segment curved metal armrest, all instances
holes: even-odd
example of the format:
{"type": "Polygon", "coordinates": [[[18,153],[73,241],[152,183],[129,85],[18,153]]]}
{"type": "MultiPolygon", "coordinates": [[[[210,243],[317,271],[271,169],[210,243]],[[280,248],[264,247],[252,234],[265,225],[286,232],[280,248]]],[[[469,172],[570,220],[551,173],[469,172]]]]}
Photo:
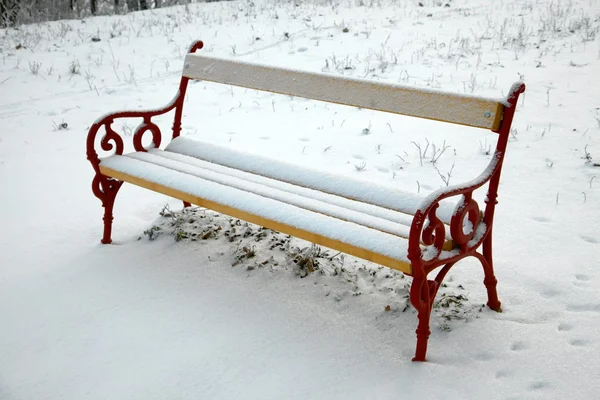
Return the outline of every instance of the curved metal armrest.
{"type": "Polygon", "coordinates": [[[423,200],[413,220],[410,232],[408,257],[412,260],[424,259],[421,247],[421,241],[427,246],[426,255],[427,260],[439,259],[445,238],[445,227],[443,223],[435,214],[440,201],[446,198],[458,195],[464,196],[456,206],[450,225],[450,230],[453,241],[460,249],[463,254],[478,247],[481,242],[490,231],[492,222],[502,164],[519,95],[525,91],[525,85],[521,81],[513,84],[506,98],[502,100],[504,107],[501,124],[498,130],[494,130],[499,136],[494,156],[487,167],[477,178],[465,183],[451,186],[434,191],[423,200]],[[482,216],[478,205],[472,197],[472,192],[488,182],[490,182],[486,204],[485,214],[483,217],[485,229],[482,233],[479,229],[482,216]],[[467,216],[472,228],[468,234],[464,232],[467,216]]]}
{"type": "Polygon", "coordinates": [[[416,212],[411,226],[409,242],[409,256],[410,260],[422,258],[424,252],[420,244],[424,244],[427,248],[425,258],[430,260],[439,258],[445,239],[445,225],[435,214],[441,200],[458,195],[464,196],[458,203],[453,214],[450,225],[450,232],[454,243],[463,251],[467,251],[469,242],[476,236],[478,227],[481,220],[481,212],[478,204],[472,197],[473,192],[491,180],[494,175],[500,170],[502,162],[502,153],[496,152],[494,156],[484,171],[476,178],[468,182],[439,189],[433,192],[424,199],[416,212]],[[470,223],[471,229],[468,233],[464,232],[466,217],[470,223]]]}
{"type": "Polygon", "coordinates": [[[100,117],[95,121],[93,125],[100,125],[109,124],[113,122],[117,119],[124,118],[151,118],[159,115],[164,114],[170,111],[174,108],[175,104],[174,104],[178,97],[178,94],[173,101],[168,103],[165,107],[158,109],[136,110],[130,110],[113,112],[100,117]]]}
{"type": "MultiPolygon", "coordinates": [[[[178,91],[172,100],[162,108],[146,110],[126,111],[115,112],[103,116],[96,120],[90,128],[87,139],[87,157],[97,174],[101,175],[99,169],[100,159],[95,149],[97,136],[102,127],[104,127],[105,133],[100,142],[100,149],[105,152],[115,151],[111,154],[119,155],[123,154],[124,146],[122,136],[113,129],[112,125],[115,120],[121,118],[142,118],[142,121],[134,131],[133,136],[133,143],[135,151],[146,151],[151,148],[156,148],[160,146],[161,140],[161,132],[159,127],[151,121],[153,117],[167,113],[175,109],[175,115],[173,127],[173,138],[178,137],[181,130],[181,121],[183,102],[189,78],[183,76],[180,83],[178,91]],[[152,135],[152,141],[150,145],[146,146],[142,146],[142,137],[146,131],[150,131],[152,135]]],[[[203,42],[199,40],[193,42],[188,51],[192,54],[203,47],[203,42]]]]}
{"type": "Polygon", "coordinates": [[[434,204],[438,204],[441,200],[461,194],[471,193],[488,182],[501,166],[502,155],[500,152],[496,152],[487,167],[479,176],[467,182],[438,189],[429,194],[421,203],[418,209],[426,215],[434,204]]]}
{"type": "Polygon", "coordinates": [[[96,148],[96,141],[98,134],[104,133],[100,142],[100,150],[105,152],[115,151],[111,154],[123,155],[124,145],[123,137],[113,129],[112,125],[117,119],[126,118],[142,118],[142,122],[135,129],[133,135],[133,143],[135,151],[146,151],[151,148],[159,148],[161,141],[161,130],[156,124],[151,121],[153,117],[164,114],[171,111],[178,105],[182,98],[179,90],[175,97],[165,106],[161,108],[150,110],[122,111],[111,113],[98,118],[90,128],[87,139],[87,157],[98,174],[98,168],[100,161],[96,148]],[[147,146],[143,146],[142,142],[142,138],[146,131],[150,131],[152,135],[152,142],[147,146]]]}

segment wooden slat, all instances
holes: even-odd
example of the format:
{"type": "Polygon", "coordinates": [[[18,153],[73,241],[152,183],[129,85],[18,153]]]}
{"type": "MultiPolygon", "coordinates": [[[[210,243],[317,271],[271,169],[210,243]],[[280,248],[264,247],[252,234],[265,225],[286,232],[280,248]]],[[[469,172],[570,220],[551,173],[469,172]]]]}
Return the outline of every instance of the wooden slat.
{"type": "Polygon", "coordinates": [[[346,77],[300,71],[238,61],[209,57],[191,53],[186,56],[183,72],[183,76],[193,79],[203,80],[294,96],[393,113],[494,130],[499,128],[504,107],[498,100],[448,93],[346,77]]]}
{"type": "Polygon", "coordinates": [[[100,165],[100,170],[103,175],[115,178],[157,192],[203,207],[249,222],[317,244],[361,258],[382,265],[395,269],[410,275],[412,274],[412,267],[409,263],[395,259],[335,240],[256,215],[252,214],[224,205],[195,196],[172,188],[152,182],[118,171],[100,165]]]}

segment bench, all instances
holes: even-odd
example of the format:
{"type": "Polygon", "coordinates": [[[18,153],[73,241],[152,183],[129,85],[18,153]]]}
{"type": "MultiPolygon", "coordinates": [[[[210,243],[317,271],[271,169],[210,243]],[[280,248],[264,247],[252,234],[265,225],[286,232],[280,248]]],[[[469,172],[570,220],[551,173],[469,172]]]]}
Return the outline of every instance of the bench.
{"type": "Polygon", "coordinates": [[[425,361],[430,328],[430,316],[434,299],[444,277],[456,262],[467,257],[476,257],[483,266],[489,308],[500,312],[492,259],[492,229],[501,169],[518,98],[525,89],[523,82],[514,84],[505,99],[488,99],[317,73],[312,73],[203,56],[195,53],[204,46],[201,41],[196,41],[186,56],[179,89],[174,99],[163,108],[149,111],[123,111],[101,117],[91,126],[87,140],[87,157],[95,171],[91,190],[104,206],[102,243],[111,243],[114,200],[124,181],[182,200],[185,207],[194,204],[398,270],[413,277],[409,298],[418,313],[417,341],[414,361],[425,361]],[[498,134],[497,146],[488,167],[472,181],[439,189],[426,196],[418,195],[379,185],[241,152],[225,147],[180,137],[182,112],[189,79],[207,81],[457,124],[491,130],[498,134]],[[113,128],[113,123],[119,118],[137,118],[142,120],[132,137],[134,151],[125,155],[123,138],[113,128]],[[161,150],[161,130],[151,119],[174,110],[171,142],[161,150]],[[473,191],[487,184],[488,191],[483,210],[473,198],[473,191]],[[153,141],[144,147],[142,137],[149,132],[153,141]],[[108,155],[100,159],[96,148],[108,155]]]}

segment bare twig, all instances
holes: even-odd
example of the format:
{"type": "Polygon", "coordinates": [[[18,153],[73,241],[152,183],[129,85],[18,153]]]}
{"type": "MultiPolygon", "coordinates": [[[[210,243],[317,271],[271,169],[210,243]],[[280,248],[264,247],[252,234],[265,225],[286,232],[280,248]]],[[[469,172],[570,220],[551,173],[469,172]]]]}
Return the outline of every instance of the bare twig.
{"type": "Polygon", "coordinates": [[[446,174],[447,175],[442,174],[437,167],[437,166],[434,165],[434,167],[442,180],[445,184],[446,186],[450,186],[449,185],[455,165],[454,162],[451,168],[446,174]]]}
{"type": "Polygon", "coordinates": [[[431,161],[434,165],[435,164],[443,154],[450,146],[446,146],[446,141],[444,141],[441,149],[437,149],[435,143],[432,143],[432,157],[431,161]]]}
{"type": "Polygon", "coordinates": [[[425,139],[427,144],[424,150],[421,147],[420,143],[414,142],[415,141],[412,142],[417,148],[419,152],[420,161],[420,165],[423,166],[423,158],[425,158],[426,154],[430,144],[428,140],[429,139],[425,139]]]}

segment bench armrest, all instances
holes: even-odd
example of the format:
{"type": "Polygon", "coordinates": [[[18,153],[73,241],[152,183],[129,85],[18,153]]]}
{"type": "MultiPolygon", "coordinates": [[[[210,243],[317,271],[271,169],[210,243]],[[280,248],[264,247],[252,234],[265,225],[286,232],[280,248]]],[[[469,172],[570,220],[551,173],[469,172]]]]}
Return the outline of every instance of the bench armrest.
{"type": "Polygon", "coordinates": [[[463,252],[471,248],[477,248],[487,233],[489,227],[480,224],[482,216],[479,205],[472,197],[473,192],[487,183],[500,171],[502,163],[502,153],[496,152],[488,166],[479,176],[472,180],[461,184],[453,185],[434,191],[423,200],[415,214],[411,227],[409,243],[409,259],[411,257],[423,258],[426,262],[440,257],[445,239],[445,224],[435,215],[441,201],[450,197],[462,195],[462,199],[456,205],[450,224],[450,231],[453,242],[463,252]],[[464,228],[467,217],[472,228],[470,232],[465,233],[464,228]],[[426,248],[424,252],[420,244],[425,244],[426,248]],[[473,239],[476,242],[470,243],[473,239]]]}
{"type": "MultiPolygon", "coordinates": [[[[110,155],[123,155],[124,145],[122,136],[113,129],[112,125],[115,120],[121,118],[141,118],[142,122],[138,125],[133,134],[133,142],[134,150],[144,152],[152,148],[159,148],[161,141],[161,131],[159,127],[152,122],[152,118],[169,112],[175,109],[175,116],[173,126],[173,138],[179,136],[181,129],[181,123],[182,109],[189,78],[182,77],[177,93],[174,97],[168,104],[161,108],[148,110],[122,111],[113,113],[103,116],[96,120],[90,128],[87,139],[87,157],[96,172],[97,176],[102,176],[99,170],[100,158],[96,150],[98,133],[103,131],[103,135],[99,141],[99,150],[110,155]],[[144,134],[150,130],[152,137],[152,142],[147,146],[142,145],[142,139],[144,134]]],[[[192,43],[187,53],[193,53],[203,47],[203,42],[198,40],[192,43]]]]}
{"type": "Polygon", "coordinates": [[[427,273],[427,269],[441,264],[450,263],[459,255],[463,256],[467,253],[473,253],[485,239],[491,231],[501,170],[513,119],[519,95],[525,91],[525,86],[521,81],[513,85],[504,103],[503,117],[500,128],[496,131],[499,135],[498,141],[494,155],[487,167],[478,177],[465,183],[446,187],[433,192],[423,200],[414,216],[410,231],[408,257],[412,261],[422,261],[428,266],[424,269],[415,273],[427,273]],[[446,254],[442,254],[442,248],[445,241],[445,227],[443,222],[437,217],[436,212],[441,200],[458,195],[463,196],[457,204],[450,222],[450,233],[456,249],[446,254]],[[489,187],[487,196],[485,200],[486,206],[483,215],[479,206],[472,196],[474,191],[489,182],[489,187]],[[465,228],[470,223],[470,231],[465,234],[465,228]]]}
{"type": "Polygon", "coordinates": [[[103,153],[113,152],[106,155],[123,154],[124,146],[123,135],[119,134],[113,127],[115,120],[122,118],[141,118],[142,122],[137,126],[133,132],[132,140],[135,151],[146,151],[151,148],[159,148],[161,141],[161,130],[156,124],[151,121],[153,117],[164,114],[174,109],[178,104],[180,97],[179,92],[172,101],[162,108],[151,110],[121,111],[105,115],[97,119],[90,128],[87,139],[87,157],[96,170],[100,162],[100,158],[97,149],[103,153]],[[144,134],[150,130],[152,137],[152,142],[147,147],[143,146],[142,141],[144,134]],[[98,135],[102,135],[101,140],[97,141],[98,135]]]}

